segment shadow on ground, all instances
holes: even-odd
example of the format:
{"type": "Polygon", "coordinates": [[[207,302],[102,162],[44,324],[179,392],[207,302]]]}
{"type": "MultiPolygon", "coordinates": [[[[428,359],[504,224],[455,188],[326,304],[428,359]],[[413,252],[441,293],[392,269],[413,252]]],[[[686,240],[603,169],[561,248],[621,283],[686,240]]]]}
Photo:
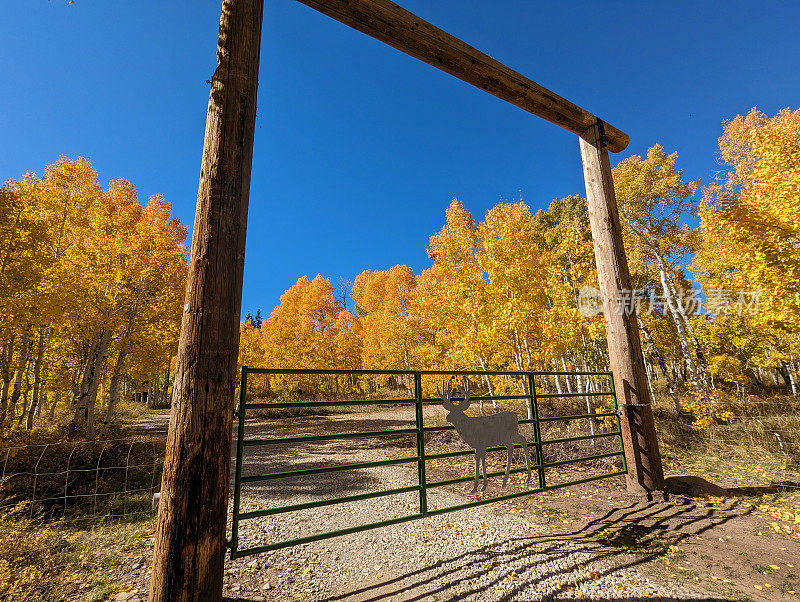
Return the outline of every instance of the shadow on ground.
{"type": "MultiPolygon", "coordinates": [[[[454,596],[450,599],[474,599],[493,586],[513,577],[514,565],[533,561],[544,553],[548,562],[567,559],[575,551],[562,549],[564,539],[578,544],[582,551],[591,553],[591,558],[580,565],[605,560],[613,560],[614,567],[599,574],[607,575],[648,562],[666,552],[666,547],[703,533],[747,512],[735,502],[724,507],[711,508],[699,507],[693,504],[678,505],[650,502],[646,503],[632,503],[625,507],[613,510],[587,524],[582,529],[553,536],[549,535],[514,539],[509,550],[499,551],[493,547],[485,547],[396,576],[390,579],[343,593],[330,600],[356,600],[363,602],[400,596],[404,601],[421,600],[433,594],[445,592],[460,583],[481,583],[454,596]],[[436,585],[442,578],[453,577],[446,586],[436,585]],[[493,565],[500,570],[491,571],[493,565]],[[453,570],[450,565],[459,565],[453,570]]],[[[537,575],[535,580],[526,581],[523,574],[517,584],[499,600],[529,599],[549,599],[559,591],[555,585],[537,589],[535,584],[560,574],[567,574],[583,568],[576,563],[559,570],[537,575]]],[[[569,582],[575,589],[592,581],[592,576],[569,582]]],[[[619,599],[613,596],[587,599],[602,600],[619,599]]]]}
{"type": "MultiPolygon", "coordinates": [[[[579,529],[558,534],[511,539],[500,545],[484,546],[444,560],[421,565],[416,570],[393,574],[390,578],[359,584],[327,599],[332,601],[367,602],[391,599],[408,602],[428,599],[438,594],[446,594],[449,600],[488,599],[488,591],[497,585],[511,581],[515,585],[498,598],[496,590],[491,593],[492,599],[503,600],[532,599],[549,600],[565,592],[557,584],[559,575],[565,575],[564,588],[570,587],[577,590],[599,578],[644,564],[666,553],[669,548],[688,538],[698,536],[750,511],[735,500],[729,500],[723,505],[712,507],[699,506],[693,503],[635,502],[608,512],[579,529]],[[563,563],[560,568],[538,573],[529,580],[519,567],[540,563],[543,555],[549,565],[563,563]],[[584,565],[603,561],[614,566],[600,573],[575,579],[574,572],[585,574],[584,565]],[[571,560],[577,549],[564,549],[564,541],[570,541],[590,559],[571,560]]],[[[587,595],[584,599],[612,601],[631,598],[609,592],[607,596],[594,597],[587,595]]],[[[715,597],[711,594],[707,597],[660,598],[662,600],[726,600],[730,597],[715,597]]],[[[244,597],[227,599],[232,602],[250,600],[244,597]]]]}

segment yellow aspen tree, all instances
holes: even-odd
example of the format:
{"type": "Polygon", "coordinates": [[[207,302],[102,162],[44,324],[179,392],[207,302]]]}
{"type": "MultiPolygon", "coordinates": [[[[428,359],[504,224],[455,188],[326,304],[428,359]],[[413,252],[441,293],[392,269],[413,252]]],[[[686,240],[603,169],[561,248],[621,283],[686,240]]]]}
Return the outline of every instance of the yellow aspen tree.
{"type": "Polygon", "coordinates": [[[685,222],[686,216],[696,212],[694,196],[699,185],[695,182],[684,182],[682,170],[677,169],[677,153],[667,154],[659,144],[649,148],[645,159],[635,154],[620,162],[613,170],[615,190],[623,218],[628,248],[634,248],[633,256],[640,255],[648,262],[648,272],[657,275],[657,279],[647,285],[660,290],[676,329],[679,344],[692,386],[698,390],[708,385],[705,361],[702,349],[694,332],[682,298],[682,291],[676,284],[680,269],[680,262],[693,248],[695,234],[685,222]]]}
{"type": "Polygon", "coordinates": [[[762,384],[760,373],[763,369],[777,370],[793,393],[800,393],[793,366],[800,354],[800,258],[800,159],[800,112],[784,109],[771,118],[754,108],[745,116],[739,116],[726,123],[719,141],[720,155],[728,169],[715,183],[705,188],[700,210],[702,242],[691,267],[707,295],[715,301],[714,317],[705,334],[715,347],[717,363],[723,366],[730,359],[757,384],[762,384]]]}
{"type": "Polygon", "coordinates": [[[409,314],[409,305],[416,286],[416,280],[412,270],[405,265],[398,265],[386,270],[364,271],[355,278],[352,293],[361,328],[361,365],[367,368],[409,370],[418,364],[415,357],[415,346],[418,328],[415,318],[409,314]]]}

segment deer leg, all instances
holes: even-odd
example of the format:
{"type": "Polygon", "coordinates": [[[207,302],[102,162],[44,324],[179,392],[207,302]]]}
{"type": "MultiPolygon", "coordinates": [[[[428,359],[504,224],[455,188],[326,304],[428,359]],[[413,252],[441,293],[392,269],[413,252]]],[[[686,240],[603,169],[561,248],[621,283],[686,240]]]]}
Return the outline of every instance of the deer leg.
{"type": "Polygon", "coordinates": [[[475,459],[475,475],[474,484],[472,489],[470,493],[472,494],[476,493],[478,485],[479,473],[479,459],[477,454],[476,452],[475,459]]]}
{"type": "Polygon", "coordinates": [[[484,481],[480,491],[482,492],[486,490],[488,483],[488,479],[486,465],[486,452],[484,451],[481,458],[483,473],[483,477],[484,481]]]}
{"type": "Polygon", "coordinates": [[[505,474],[503,482],[502,487],[506,486],[509,476],[512,459],[514,451],[513,444],[509,443],[505,446],[507,450],[507,461],[505,474]]]}
{"type": "Polygon", "coordinates": [[[518,434],[515,438],[515,442],[522,444],[524,449],[524,453],[525,463],[527,471],[527,478],[526,483],[530,483],[531,479],[531,473],[529,461],[529,454],[527,442],[524,437],[518,434]]]}

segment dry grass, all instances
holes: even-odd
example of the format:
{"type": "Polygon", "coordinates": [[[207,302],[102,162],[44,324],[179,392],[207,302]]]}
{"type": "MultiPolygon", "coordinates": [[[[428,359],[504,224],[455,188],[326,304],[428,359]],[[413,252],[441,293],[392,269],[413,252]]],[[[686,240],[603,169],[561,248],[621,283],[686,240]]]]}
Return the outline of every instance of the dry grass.
{"type": "Polygon", "coordinates": [[[152,532],[154,519],[123,522],[99,522],[78,526],[57,521],[44,522],[40,519],[30,518],[27,507],[19,507],[0,513],[0,598],[10,602],[48,600],[81,600],[94,601],[105,600],[121,589],[121,585],[115,582],[119,567],[127,557],[141,550],[148,532],[152,532]]]}

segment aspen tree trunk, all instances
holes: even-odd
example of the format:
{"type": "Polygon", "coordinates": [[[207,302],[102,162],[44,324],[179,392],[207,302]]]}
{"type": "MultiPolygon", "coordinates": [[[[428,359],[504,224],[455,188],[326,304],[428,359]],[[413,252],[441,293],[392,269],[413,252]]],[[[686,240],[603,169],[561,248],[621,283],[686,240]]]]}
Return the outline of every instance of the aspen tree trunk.
{"type": "Polygon", "coordinates": [[[107,406],[102,429],[103,433],[107,432],[116,412],[116,408],[119,400],[120,392],[120,388],[125,361],[127,357],[127,352],[123,350],[118,354],[114,364],[112,375],[109,381],[109,401],[107,406]]]}
{"type": "MultiPolygon", "coordinates": [[[[677,305],[678,311],[684,322],[687,333],[694,349],[699,375],[704,385],[708,386],[710,377],[707,364],[703,350],[695,333],[694,329],[682,303],[678,302],[677,305]]],[[[674,284],[670,281],[672,287],[673,295],[675,294],[674,284]]]]}
{"type": "Polygon", "coordinates": [[[13,421],[16,417],[16,406],[22,392],[22,379],[28,363],[28,356],[31,345],[31,341],[23,337],[18,364],[13,384],[9,407],[9,419],[13,421]]]}
{"type": "Polygon", "coordinates": [[[780,371],[784,379],[791,394],[795,396],[798,395],[798,386],[795,378],[792,372],[792,368],[790,363],[784,360],[780,362],[779,372],[780,371]]]}
{"type": "Polygon", "coordinates": [[[665,299],[676,329],[683,358],[688,371],[689,380],[697,391],[702,387],[699,372],[694,360],[689,342],[689,336],[687,332],[687,327],[682,315],[682,311],[678,306],[678,302],[667,272],[665,262],[661,256],[656,254],[659,274],[665,299]]]}
{"type": "MultiPolygon", "coordinates": [[[[696,377],[704,387],[708,387],[709,383],[709,377],[708,368],[702,348],[692,326],[684,306],[680,301],[676,292],[674,284],[668,276],[665,263],[662,257],[657,255],[662,284],[665,292],[665,298],[670,299],[674,302],[670,307],[671,314],[676,324],[676,328],[679,328],[678,320],[682,321],[683,331],[688,339],[691,343],[694,350],[694,357],[696,360],[694,370],[696,377]],[[677,313],[673,313],[673,307],[677,313]]],[[[691,353],[688,357],[690,362],[692,358],[691,353]]],[[[692,365],[686,364],[691,371],[692,365]]]]}
{"type": "Polygon", "coordinates": [[[230,480],[230,459],[246,230],[255,120],[263,4],[262,0],[223,0],[217,51],[218,66],[212,79],[191,254],[177,362],[153,556],[149,602],[221,601],[222,597],[226,518],[230,480]]]}
{"type": "Polygon", "coordinates": [[[51,423],[55,419],[55,415],[56,409],[60,399],[60,393],[57,391],[54,395],[52,405],[51,403],[48,419],[51,423]]]}
{"type": "Polygon", "coordinates": [[[654,391],[653,384],[653,374],[655,371],[652,366],[648,363],[646,365],[646,369],[648,382],[648,386],[651,398],[654,402],[656,396],[654,391]]]}
{"type": "Polygon", "coordinates": [[[614,376],[615,388],[622,410],[621,425],[628,469],[627,483],[629,491],[646,492],[664,488],[663,469],[654,424],[635,311],[631,313],[618,311],[617,302],[623,292],[631,292],[631,281],[624,247],[609,158],[600,123],[588,128],[579,140],[586,184],[588,210],[599,283],[604,299],[604,313],[611,368],[614,376]]]}
{"type": "Polygon", "coordinates": [[[110,329],[104,328],[90,350],[85,366],[78,396],[74,408],[73,421],[77,423],[85,421],[87,436],[91,438],[95,437],[95,420],[94,413],[98,389],[112,341],[112,334],[110,329]]]}
{"type": "Polygon", "coordinates": [[[37,410],[36,414],[37,416],[42,413],[43,409],[45,408],[48,401],[48,395],[45,391],[40,391],[39,402],[37,406],[37,410]]]}
{"type": "MultiPolygon", "coordinates": [[[[565,375],[565,383],[567,391],[570,395],[573,391],[572,386],[569,375],[565,375]]],[[[564,357],[562,355],[561,359],[561,363],[563,371],[566,372],[568,371],[564,357]]]]}
{"type": "MultiPolygon", "coordinates": [[[[492,397],[491,402],[493,407],[493,411],[496,413],[498,409],[497,402],[494,398],[495,392],[494,386],[491,379],[488,375],[484,375],[484,378],[490,397],[492,397]]],[[[486,360],[482,355],[479,359],[481,368],[484,372],[488,370],[488,365],[486,360]]],[[[483,403],[481,400],[481,405],[480,410],[483,415],[483,403]]]]}
{"type": "Polygon", "coordinates": [[[41,385],[41,368],[45,349],[46,329],[40,328],[39,337],[37,348],[37,354],[34,363],[34,376],[33,387],[30,405],[27,412],[26,430],[32,430],[35,417],[38,410],[40,399],[39,400],[41,385]]]}
{"type": "Polygon", "coordinates": [[[153,398],[153,386],[152,379],[147,380],[147,389],[145,394],[146,396],[146,403],[147,407],[152,409],[154,407],[153,398]]]}
{"type": "MultiPolygon", "coordinates": [[[[588,378],[583,375],[576,374],[576,392],[580,394],[589,392],[587,385],[589,381],[588,378]]],[[[588,427],[591,435],[595,435],[596,434],[594,422],[594,418],[587,418],[586,421],[588,427]]],[[[591,396],[585,395],[584,400],[587,415],[588,414],[592,413],[592,409],[590,400],[591,396]]],[[[596,448],[597,443],[595,439],[590,439],[593,448],[596,448]]],[[[587,369],[589,367],[585,365],[583,369],[587,369]]]]}
{"type": "Polygon", "coordinates": [[[670,376],[663,356],[650,333],[643,320],[639,317],[638,322],[640,330],[648,344],[660,367],[665,380],[666,386],[672,400],[676,413],[680,415],[682,411],[674,381],[670,376]]]}
{"type": "MultiPolygon", "coordinates": [[[[520,378],[522,394],[526,396],[526,403],[527,419],[529,420],[533,419],[533,408],[532,401],[529,395],[530,393],[528,385],[528,379],[524,376],[520,378]]],[[[525,370],[521,361],[523,359],[518,355],[518,370],[525,370]]]]}
{"type": "Polygon", "coordinates": [[[527,419],[532,421],[533,417],[533,403],[530,394],[528,383],[528,379],[524,376],[520,378],[521,382],[523,394],[526,396],[526,401],[527,419]]]}
{"type": "MultiPolygon", "coordinates": [[[[563,394],[563,390],[561,384],[560,378],[558,374],[554,374],[554,378],[556,390],[559,395],[563,394]]],[[[558,371],[558,360],[554,358],[552,361],[552,366],[554,371],[558,371]]]]}
{"type": "MultiPolygon", "coordinates": [[[[703,351],[695,333],[688,315],[687,315],[685,307],[679,300],[672,280],[667,278],[666,280],[670,289],[672,297],[676,302],[675,304],[678,313],[683,321],[686,332],[694,350],[695,354],[698,375],[704,385],[707,386],[709,377],[707,365],[703,351]]],[[[663,258],[659,258],[663,263],[663,258]]]]}
{"type": "Polygon", "coordinates": [[[25,383],[23,389],[20,401],[20,413],[16,418],[18,426],[22,424],[25,419],[27,415],[28,396],[31,391],[31,384],[29,375],[26,374],[24,379],[25,383]]]}
{"type": "Polygon", "coordinates": [[[5,420],[8,408],[10,386],[13,374],[11,369],[13,357],[13,348],[14,338],[13,336],[7,341],[3,350],[2,363],[2,387],[0,387],[0,428],[5,420]]]}
{"type": "Polygon", "coordinates": [[[165,407],[169,405],[168,393],[169,393],[170,376],[171,360],[172,356],[169,356],[166,366],[164,376],[164,384],[162,392],[162,403],[165,407]]]}
{"type": "MultiPolygon", "coordinates": [[[[516,326],[511,331],[513,344],[513,348],[515,360],[517,366],[517,370],[521,371],[525,370],[525,364],[522,352],[522,346],[520,342],[520,338],[516,326]]],[[[530,420],[533,418],[533,409],[531,401],[529,397],[526,402],[527,412],[527,419],[530,420]]],[[[522,394],[524,395],[528,395],[528,391],[527,378],[521,378],[522,394]]]]}
{"type": "Polygon", "coordinates": [[[8,408],[8,395],[11,379],[10,381],[10,377],[8,380],[4,379],[0,391],[0,427],[5,420],[8,408]]]}

